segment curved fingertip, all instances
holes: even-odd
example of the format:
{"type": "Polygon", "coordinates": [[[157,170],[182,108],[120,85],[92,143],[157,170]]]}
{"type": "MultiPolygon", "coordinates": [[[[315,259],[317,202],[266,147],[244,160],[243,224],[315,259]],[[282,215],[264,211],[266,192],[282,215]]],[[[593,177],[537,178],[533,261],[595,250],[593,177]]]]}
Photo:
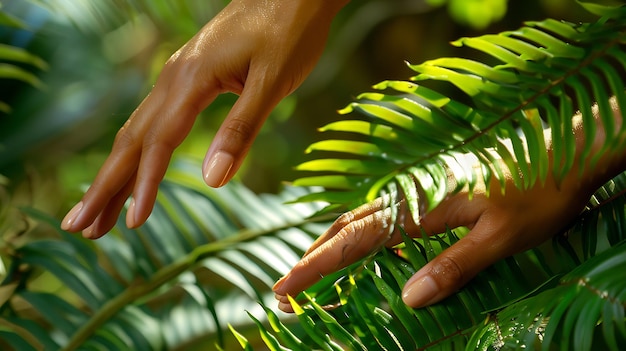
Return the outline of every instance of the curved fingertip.
{"type": "Polygon", "coordinates": [[[232,154],[221,150],[209,153],[205,159],[203,165],[203,177],[206,184],[211,187],[217,188],[226,184],[229,179],[229,175],[234,164],[234,158],[232,154]]]}
{"type": "Polygon", "coordinates": [[[285,295],[285,292],[283,288],[282,290],[282,287],[284,283],[287,278],[287,276],[284,276],[278,280],[274,285],[272,289],[276,294],[276,296],[281,296],[281,297],[285,295]]]}
{"type": "Polygon", "coordinates": [[[80,201],[69,211],[64,218],[61,223],[61,229],[66,231],[75,232],[80,229],[76,228],[76,223],[78,218],[82,212],[84,206],[82,201],[80,201]]]}
{"type": "Polygon", "coordinates": [[[94,228],[96,227],[97,220],[88,227],[83,230],[81,234],[82,234],[83,238],[89,239],[93,239],[95,232],[94,228]]]}
{"type": "Polygon", "coordinates": [[[126,216],[126,224],[129,229],[135,229],[139,227],[145,223],[151,215],[151,211],[154,204],[154,200],[152,199],[147,200],[141,196],[136,198],[131,198],[127,211],[126,216]]]}
{"type": "Polygon", "coordinates": [[[112,226],[106,227],[108,225],[105,223],[103,223],[103,214],[100,214],[88,227],[82,230],[82,234],[83,238],[93,240],[97,239],[101,237],[109,231],[112,226]]]}
{"type": "Polygon", "coordinates": [[[130,229],[138,227],[137,223],[138,221],[136,212],[136,200],[133,198],[131,198],[128,209],[126,215],[126,226],[130,229]]]}
{"type": "Polygon", "coordinates": [[[432,304],[444,298],[446,294],[441,294],[441,290],[433,277],[429,274],[418,276],[417,274],[408,281],[403,290],[402,297],[404,303],[411,307],[416,308],[424,307],[432,304]]]}
{"type": "Polygon", "coordinates": [[[459,242],[440,254],[409,279],[404,287],[402,297],[404,302],[408,305],[414,308],[424,307],[440,301],[447,297],[464,285],[477,271],[476,262],[469,261],[465,261],[459,256],[463,251],[459,242]]]}
{"type": "Polygon", "coordinates": [[[278,303],[278,309],[286,313],[294,313],[294,310],[292,306],[289,302],[282,302],[282,301],[278,303]]]}

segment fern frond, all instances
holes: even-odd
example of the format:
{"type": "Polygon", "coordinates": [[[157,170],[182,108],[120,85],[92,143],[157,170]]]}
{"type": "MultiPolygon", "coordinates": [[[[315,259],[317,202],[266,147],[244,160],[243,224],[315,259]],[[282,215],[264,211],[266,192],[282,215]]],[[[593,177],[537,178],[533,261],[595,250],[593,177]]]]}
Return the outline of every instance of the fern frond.
{"type": "MultiPolygon", "coordinates": [[[[246,304],[259,309],[256,301],[274,300],[269,287],[290,269],[320,230],[318,219],[327,224],[327,218],[308,219],[321,208],[319,204],[283,204],[305,193],[305,189],[288,188],[280,195],[256,195],[242,185],[235,183],[219,190],[209,189],[196,177],[197,163],[177,162],[161,187],[153,215],[143,227],[129,231],[121,221],[107,236],[93,242],[59,231],[58,238],[30,241],[19,247],[12,258],[12,267],[0,289],[8,294],[0,311],[0,333],[10,335],[1,340],[18,349],[28,344],[36,348],[42,345],[47,349],[122,349],[155,350],[170,349],[211,335],[223,346],[225,325],[251,324],[243,309],[246,304]],[[60,287],[61,292],[33,291],[31,279],[42,273],[42,279],[60,287]],[[25,320],[24,310],[29,311],[28,325],[25,320]]],[[[59,228],[58,222],[34,210],[23,209],[31,217],[59,228]]]]}
{"type": "MultiPolygon", "coordinates": [[[[399,182],[407,200],[426,204],[424,210],[432,209],[449,193],[467,186],[471,192],[478,181],[488,183],[493,177],[504,186],[504,177],[511,176],[517,188],[528,188],[547,179],[551,160],[554,179],[560,179],[574,167],[576,146],[574,138],[572,116],[579,110],[587,138],[579,161],[596,161],[589,157],[595,130],[595,116],[599,115],[603,127],[610,136],[599,153],[605,152],[625,130],[615,131],[610,97],[615,96],[614,104],[622,111],[626,108],[625,86],[619,77],[625,73],[626,16],[622,16],[589,24],[575,24],[548,19],[540,22],[528,22],[519,30],[472,38],[460,38],[454,45],[471,47],[490,57],[483,62],[459,58],[443,58],[409,66],[418,73],[410,81],[385,81],[373,87],[381,92],[361,94],[358,99],[340,112],[344,114],[361,115],[365,118],[336,122],[323,127],[322,131],[344,132],[345,140],[333,139],[312,144],[308,151],[334,152],[337,158],[312,160],[299,165],[296,169],[318,173],[295,180],[296,185],[323,185],[328,191],[308,196],[304,200],[322,200],[347,207],[373,200],[389,182],[399,182]],[[455,99],[425,87],[431,81],[444,81],[470,99],[455,99]],[[474,155],[483,167],[471,168],[463,158],[468,154],[474,155]],[[550,160],[544,138],[544,132],[550,132],[552,143],[550,160]],[[448,177],[454,179],[454,187],[449,187],[448,177]],[[422,199],[411,194],[422,194],[422,199]]],[[[419,221],[420,213],[412,214],[419,221]]]]}
{"type": "Polygon", "coordinates": [[[502,261],[485,271],[457,294],[436,305],[421,309],[411,309],[401,299],[402,288],[410,277],[427,262],[429,257],[452,245],[458,238],[454,232],[448,232],[444,236],[427,239],[411,239],[407,237],[400,253],[390,250],[381,251],[369,262],[356,264],[335,275],[327,277],[300,297],[291,301],[309,341],[308,346],[303,346],[303,339],[294,339],[294,334],[285,332],[284,326],[270,331],[264,329],[263,333],[271,332],[281,344],[295,350],[334,349],[335,342],[352,350],[373,349],[398,350],[459,349],[464,347],[472,334],[485,320],[484,311],[508,305],[512,301],[525,296],[530,292],[530,285],[522,283],[541,268],[541,263],[526,267],[526,273],[521,272],[518,261],[512,258],[502,261]],[[505,279],[519,273],[516,277],[518,284],[497,284],[505,279]]]}
{"type": "MultiPolygon", "coordinates": [[[[40,80],[38,76],[27,69],[18,64],[24,64],[42,70],[48,69],[48,65],[44,60],[22,48],[17,47],[5,44],[0,44],[0,79],[8,79],[20,81],[29,84],[34,87],[41,89],[45,88],[45,84],[40,80]]],[[[22,29],[27,27],[22,21],[11,16],[3,12],[0,5],[0,25],[22,29]]],[[[0,112],[8,113],[11,112],[11,106],[6,102],[0,100],[0,112]]]]}
{"type": "Polygon", "coordinates": [[[457,241],[466,232],[460,229],[429,238],[412,239],[403,234],[405,244],[393,250],[385,249],[367,261],[356,263],[340,272],[329,275],[292,301],[292,305],[306,323],[306,335],[297,337],[287,328],[276,321],[272,322],[272,330],[263,329],[263,333],[272,333],[281,344],[292,350],[323,349],[330,340],[359,349],[363,346],[367,349],[408,350],[465,350],[542,349],[581,350],[605,349],[618,350],[626,339],[626,289],[622,273],[625,259],[625,231],[624,193],[626,186],[626,174],[622,174],[601,188],[594,196],[589,208],[567,234],[557,237],[552,245],[546,245],[498,262],[479,274],[476,278],[454,295],[435,305],[420,309],[406,307],[401,298],[402,288],[413,274],[439,253],[457,241]]]}
{"type": "Polygon", "coordinates": [[[470,349],[484,350],[503,347],[518,348],[535,348],[536,344],[542,344],[542,350],[549,350],[551,345],[560,345],[560,350],[589,350],[599,348],[593,346],[594,337],[600,332],[605,346],[612,350],[619,350],[626,338],[626,282],[616,277],[626,264],[626,247],[623,242],[590,259],[562,278],[558,286],[522,301],[511,305],[489,318],[489,323],[476,333],[468,345],[470,349]]]}

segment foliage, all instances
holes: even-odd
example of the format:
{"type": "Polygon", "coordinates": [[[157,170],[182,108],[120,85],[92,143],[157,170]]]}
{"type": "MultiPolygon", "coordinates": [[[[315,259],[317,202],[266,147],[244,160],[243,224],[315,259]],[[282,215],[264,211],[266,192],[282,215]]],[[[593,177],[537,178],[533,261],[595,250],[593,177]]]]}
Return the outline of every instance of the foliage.
{"type": "Polygon", "coordinates": [[[292,301],[296,313],[309,334],[306,342],[292,338],[285,326],[275,321],[270,325],[280,343],[294,350],[328,349],[373,350],[451,350],[550,349],[555,346],[562,350],[618,349],[626,339],[624,304],[626,284],[617,272],[622,268],[626,257],[624,246],[625,233],[621,231],[611,242],[612,247],[599,253],[589,247],[582,252],[571,250],[573,241],[582,238],[594,243],[607,239],[597,232],[605,225],[617,225],[625,220],[623,187],[626,176],[622,175],[598,193],[605,195],[619,189],[618,198],[589,210],[584,216],[585,225],[572,228],[569,232],[554,239],[552,246],[537,248],[499,262],[481,273],[458,293],[436,305],[421,309],[410,309],[401,301],[401,289],[409,278],[432,257],[459,239],[452,230],[430,239],[405,239],[405,245],[395,250],[384,250],[364,264],[358,264],[317,284],[303,298],[309,301],[301,307],[296,301],[292,301]],[[600,217],[608,212],[614,213],[615,217],[600,217]],[[555,258],[551,263],[545,258],[551,256],[555,258]]]}
{"type": "MultiPolygon", "coordinates": [[[[414,81],[450,83],[468,96],[455,98],[412,82],[386,81],[375,87],[386,92],[365,93],[342,113],[360,112],[366,118],[335,122],[322,129],[346,138],[317,142],[309,150],[338,156],[304,163],[298,169],[322,174],[302,178],[280,195],[256,195],[238,183],[217,191],[206,188],[197,176],[198,163],[177,163],[161,188],[155,213],[140,230],[126,230],[121,222],[109,235],[93,243],[60,231],[53,236],[35,240],[41,227],[58,229],[58,220],[27,206],[17,216],[29,224],[27,235],[6,235],[13,212],[0,212],[0,253],[9,266],[0,288],[0,347],[22,350],[43,349],[190,349],[205,342],[225,349],[227,324],[240,344],[249,350],[257,346],[245,329],[252,323],[269,349],[465,349],[490,349],[534,347],[587,350],[593,347],[616,349],[626,341],[624,281],[617,273],[626,259],[624,240],[624,176],[610,183],[597,193],[590,207],[568,233],[556,237],[552,244],[502,261],[487,269],[456,295],[435,306],[419,310],[408,309],[400,300],[400,289],[412,273],[466,232],[461,227],[426,240],[405,240],[404,246],[381,252],[325,279],[292,302],[300,325],[294,326],[265,305],[273,298],[268,287],[292,265],[333,216],[324,213],[351,208],[379,195],[404,196],[416,205],[420,199],[433,208],[450,189],[444,187],[450,174],[471,187],[479,176],[501,177],[503,172],[491,161],[497,156],[506,160],[520,187],[527,187],[547,176],[542,142],[543,122],[551,126],[564,174],[572,167],[567,120],[578,108],[589,122],[592,100],[598,100],[600,112],[606,116],[608,98],[614,94],[623,110],[624,88],[618,76],[623,75],[626,59],[623,54],[625,17],[621,8],[585,4],[600,15],[615,15],[587,25],[552,21],[532,22],[518,31],[458,40],[456,44],[475,48],[487,55],[483,62],[449,57],[411,66],[418,74],[414,81]],[[466,153],[476,153],[488,172],[475,173],[458,161],[466,153]],[[531,163],[521,162],[522,150],[529,151],[531,163]],[[511,155],[502,146],[508,137],[512,143],[511,155]],[[333,204],[320,212],[318,199],[333,204]],[[324,187],[324,192],[305,190],[312,185],[324,187]],[[295,197],[305,202],[284,205],[295,197]],[[251,318],[242,313],[247,308],[251,318]]],[[[171,31],[191,33],[195,22],[176,22],[162,2],[131,1],[125,2],[90,2],[72,2],[81,8],[74,24],[86,31],[120,26],[138,7],[153,21],[180,23],[171,31]]],[[[182,1],[170,5],[192,17],[199,14],[190,7],[200,2],[182,1]]],[[[60,2],[38,0],[57,11],[60,2]]]]}
{"type": "MultiPolygon", "coordinates": [[[[15,64],[25,64],[41,70],[45,70],[49,67],[46,62],[40,58],[21,48],[5,44],[0,44],[0,79],[10,79],[24,82],[41,89],[44,85],[39,78],[28,70],[15,64]]],[[[0,4],[0,26],[24,29],[26,28],[25,24],[20,20],[5,13],[1,10],[2,4],[0,4]]],[[[0,112],[7,113],[11,111],[10,105],[5,101],[0,100],[0,112]]]]}
{"type": "MultiPolygon", "coordinates": [[[[409,81],[385,81],[373,86],[378,90],[390,90],[390,94],[375,92],[362,94],[340,113],[358,112],[368,118],[340,120],[323,127],[322,131],[341,132],[344,139],[336,138],[315,143],[309,147],[308,152],[332,152],[333,158],[323,156],[301,164],[296,168],[313,174],[296,180],[294,184],[304,186],[324,186],[327,190],[303,199],[319,200],[350,208],[375,198],[388,184],[395,183],[399,191],[389,191],[395,196],[403,196],[415,206],[410,210],[419,224],[419,202],[427,203],[426,210],[436,207],[447,194],[468,185],[471,192],[480,176],[487,185],[492,177],[503,183],[505,173],[496,159],[502,159],[519,188],[529,188],[537,181],[545,180],[548,169],[548,158],[543,136],[545,122],[549,125],[553,143],[555,179],[559,179],[573,168],[575,147],[571,116],[580,110],[587,138],[582,159],[586,162],[595,131],[592,101],[597,97],[599,112],[605,130],[615,131],[609,98],[614,95],[620,107],[626,106],[626,95],[621,77],[626,60],[623,54],[625,15],[612,20],[604,18],[593,24],[576,24],[549,20],[528,23],[519,30],[472,38],[462,38],[452,44],[477,49],[493,59],[491,64],[460,58],[440,58],[409,67],[419,73],[409,81]],[[456,87],[471,99],[467,103],[447,97],[414,81],[444,81],[456,87]],[[466,153],[475,155],[483,167],[474,169],[465,160],[466,153]],[[456,179],[456,189],[449,188],[448,175],[456,179]],[[423,199],[417,199],[422,190],[426,193],[423,199]]],[[[608,140],[598,153],[603,153],[612,146],[613,140],[608,140]]]]}
{"type": "MultiPolygon", "coordinates": [[[[471,191],[481,176],[487,184],[492,177],[503,182],[505,173],[496,159],[502,159],[518,188],[527,188],[547,178],[548,160],[543,135],[546,124],[552,135],[556,180],[573,169],[575,148],[571,117],[579,110],[587,137],[582,159],[588,160],[592,141],[595,131],[592,101],[597,101],[602,125],[610,134],[600,153],[608,151],[625,130],[615,131],[610,100],[613,95],[623,114],[626,98],[624,85],[626,13],[622,7],[582,4],[605,17],[594,23],[578,24],[549,20],[528,23],[519,30],[458,40],[452,44],[476,49],[487,55],[483,62],[457,58],[443,58],[409,66],[419,74],[410,81],[384,81],[373,88],[394,93],[364,93],[341,113],[358,112],[366,118],[335,121],[321,130],[335,132],[332,139],[317,142],[308,149],[322,155],[297,167],[312,174],[294,181],[296,185],[322,185],[326,190],[300,199],[331,202],[331,210],[349,209],[380,196],[391,196],[390,205],[405,197],[418,224],[421,212],[435,208],[448,194],[468,185],[471,191]],[[453,99],[424,86],[430,81],[448,82],[465,94],[469,99],[453,99]],[[473,154],[483,166],[476,170],[463,161],[466,154],[473,154]],[[455,188],[448,188],[450,176],[457,182],[455,188]]],[[[301,349],[383,349],[387,350],[440,349],[507,349],[525,348],[590,350],[604,347],[615,350],[626,340],[625,298],[626,286],[619,273],[626,258],[623,227],[624,201],[621,195],[582,216],[575,228],[576,238],[583,241],[580,255],[565,236],[558,236],[547,256],[535,249],[493,266],[460,292],[439,305],[420,310],[410,310],[401,302],[401,288],[410,276],[434,254],[458,240],[452,231],[431,239],[407,241],[398,256],[387,250],[335,277],[328,278],[301,297],[309,302],[302,307],[295,299],[291,302],[302,324],[308,325],[308,343],[295,342],[291,337],[285,338],[285,327],[271,325],[279,340],[271,343],[301,349]],[[329,314],[322,306],[329,303],[339,306],[329,314]],[[552,268],[545,257],[554,257],[560,266],[552,268]],[[329,290],[337,290],[335,299],[329,301],[329,290]],[[538,271],[542,279],[536,282],[538,271]]],[[[623,192],[623,177],[601,190],[598,196],[623,192]]]]}
{"type": "MultiPolygon", "coordinates": [[[[247,295],[251,311],[255,307],[251,301],[273,299],[267,292],[275,280],[287,271],[312,241],[311,237],[322,229],[314,220],[305,218],[320,209],[315,205],[284,206],[284,202],[302,194],[303,189],[289,188],[281,196],[269,195],[258,196],[239,184],[233,184],[219,190],[208,189],[195,177],[196,163],[181,162],[162,186],[154,214],[140,230],[127,230],[121,222],[107,237],[92,243],[61,231],[59,237],[25,242],[5,242],[3,252],[10,252],[12,261],[2,285],[2,301],[0,333],[3,346],[19,350],[40,349],[131,349],[140,350],[181,349],[195,341],[213,337],[216,344],[224,346],[223,331],[227,324],[239,325],[247,319],[243,311],[247,295]],[[47,289],[33,283],[38,280],[47,280],[47,289]],[[70,290],[54,288],[62,285],[70,290]]],[[[34,209],[24,208],[23,213],[58,228],[57,221],[34,209]]]]}
{"type": "Polygon", "coordinates": [[[483,29],[492,23],[502,19],[507,10],[507,1],[503,0],[428,0],[429,3],[436,6],[448,3],[448,8],[452,18],[461,23],[477,29],[483,29]]]}

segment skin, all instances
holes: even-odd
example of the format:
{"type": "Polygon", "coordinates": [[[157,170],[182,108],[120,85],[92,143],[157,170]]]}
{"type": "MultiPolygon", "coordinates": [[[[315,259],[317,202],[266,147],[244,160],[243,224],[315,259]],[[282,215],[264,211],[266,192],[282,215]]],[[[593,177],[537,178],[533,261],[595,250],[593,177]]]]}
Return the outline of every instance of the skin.
{"type": "MultiPolygon", "coordinates": [[[[408,305],[415,308],[427,306],[442,300],[455,292],[482,270],[499,260],[538,245],[563,229],[581,212],[596,189],[626,168],[626,149],[623,136],[618,135],[618,146],[602,154],[598,163],[590,168],[588,158],[581,160],[579,156],[576,164],[583,168],[581,177],[577,168],[570,171],[560,183],[550,175],[544,183],[538,182],[530,189],[520,190],[515,187],[511,178],[507,177],[505,193],[500,192],[500,183],[494,180],[491,184],[479,184],[471,200],[466,189],[449,197],[434,209],[422,216],[419,227],[412,219],[404,203],[397,203],[401,225],[410,236],[419,237],[423,231],[430,235],[443,232],[448,228],[467,226],[471,231],[459,241],[444,251],[417,272],[406,284],[403,290],[403,301],[408,305]],[[488,185],[491,190],[489,196],[485,193],[488,185]]],[[[393,246],[403,241],[398,232],[389,234],[387,228],[383,223],[388,223],[390,211],[380,198],[341,216],[311,247],[289,273],[278,281],[274,287],[280,310],[294,312],[286,296],[295,296],[318,281],[324,276],[347,266],[365,257],[382,245],[393,246]]],[[[607,138],[599,122],[590,158],[596,155],[607,138]]],[[[586,137],[579,117],[574,117],[574,123],[579,155],[586,137]]],[[[614,104],[614,116],[619,129],[622,118],[614,104]]],[[[550,146],[550,133],[546,132],[546,142],[550,146]]],[[[548,149],[550,160],[553,153],[548,149]]]]}
{"type": "Polygon", "coordinates": [[[220,187],[230,180],[237,171],[266,118],[279,101],[297,88],[311,71],[323,51],[332,19],[347,1],[339,0],[310,1],[306,0],[235,0],[230,3],[167,61],[153,89],[117,134],[110,154],[83,198],[71,209],[62,222],[62,229],[72,232],[83,231],[83,236],[94,239],[103,235],[113,227],[127,199],[132,195],[126,219],[128,228],[135,228],[147,221],[155,202],[158,186],[166,171],[173,151],[189,133],[198,114],[212,102],[219,93],[233,92],[240,96],[218,131],[207,153],[203,167],[204,180],[209,186],[220,187]]]}
{"type": "MultiPolygon", "coordinates": [[[[126,220],[128,228],[136,228],[145,222],[153,208],[159,184],[164,175],[173,151],[188,134],[198,114],[221,93],[234,92],[239,98],[221,126],[207,153],[203,167],[204,179],[208,186],[219,187],[229,181],[237,171],[267,116],[280,100],[297,88],[311,71],[323,49],[332,19],[348,0],[234,0],[168,60],[152,91],[138,107],[117,134],[110,154],[83,198],[66,215],[61,225],[64,230],[83,233],[86,238],[99,238],[113,227],[126,201],[131,198],[126,220]]],[[[593,168],[585,167],[582,178],[575,169],[560,184],[551,178],[523,192],[508,184],[504,195],[495,189],[488,198],[484,191],[495,184],[481,185],[471,201],[464,191],[449,197],[431,212],[424,215],[418,227],[406,214],[402,223],[409,234],[418,235],[423,230],[429,234],[442,232],[447,227],[468,226],[471,232],[416,273],[404,288],[404,301],[412,307],[424,306],[440,300],[454,292],[480,271],[495,261],[539,244],[557,232],[580,212],[593,191],[611,177],[626,168],[623,143],[604,154],[593,168]]],[[[319,280],[321,276],[340,269],[384,245],[392,246],[400,241],[397,234],[387,235],[386,225],[390,215],[379,200],[343,215],[317,240],[291,272],[274,286],[281,310],[291,311],[286,295],[294,296],[319,280]]],[[[600,127],[593,150],[598,150],[605,136],[600,127]]],[[[586,136],[578,126],[574,131],[581,144],[586,136]]],[[[406,213],[405,204],[399,203],[399,211],[406,213]]],[[[617,124],[621,126],[621,116],[616,115],[617,124]]]]}

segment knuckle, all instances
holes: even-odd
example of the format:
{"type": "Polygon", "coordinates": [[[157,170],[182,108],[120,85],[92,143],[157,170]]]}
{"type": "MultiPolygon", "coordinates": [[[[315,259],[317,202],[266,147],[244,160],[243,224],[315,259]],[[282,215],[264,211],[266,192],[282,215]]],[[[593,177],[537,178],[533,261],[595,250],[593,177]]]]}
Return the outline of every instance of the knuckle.
{"type": "Polygon", "coordinates": [[[360,240],[360,238],[363,232],[364,227],[366,226],[364,222],[362,221],[353,221],[343,227],[342,233],[347,236],[348,235],[354,235],[356,240],[360,240]]]}
{"type": "Polygon", "coordinates": [[[339,216],[335,222],[335,223],[337,226],[344,227],[348,225],[353,221],[355,217],[351,210],[350,212],[343,213],[340,217],[339,216]]]}
{"type": "Polygon", "coordinates": [[[431,273],[434,279],[438,281],[440,285],[445,287],[456,286],[465,282],[465,275],[463,270],[458,262],[454,258],[448,257],[441,257],[436,263],[432,269],[431,268],[431,273]]]}
{"type": "Polygon", "coordinates": [[[114,139],[114,147],[121,149],[130,149],[137,145],[137,138],[135,134],[131,130],[127,128],[127,123],[118,131],[114,139]]]}
{"type": "MultiPolygon", "coordinates": [[[[153,150],[155,149],[160,151],[163,150],[171,151],[175,149],[178,145],[178,140],[175,140],[170,133],[164,133],[160,132],[154,128],[149,128],[144,136],[142,146],[143,150],[153,150]]],[[[172,134],[176,135],[175,133],[172,134]]]]}
{"type": "MultiPolygon", "coordinates": [[[[159,76],[159,80],[167,83],[167,85],[174,89],[185,89],[194,83],[194,77],[199,77],[202,70],[201,58],[195,54],[190,54],[187,50],[183,51],[181,49],[170,57],[164,64],[159,76]]],[[[197,79],[197,81],[204,81],[201,79],[197,79]]]]}
{"type": "Polygon", "coordinates": [[[253,138],[256,133],[256,128],[250,124],[247,120],[237,119],[233,119],[224,126],[226,139],[235,144],[236,145],[247,145],[251,143],[253,138]]]}

